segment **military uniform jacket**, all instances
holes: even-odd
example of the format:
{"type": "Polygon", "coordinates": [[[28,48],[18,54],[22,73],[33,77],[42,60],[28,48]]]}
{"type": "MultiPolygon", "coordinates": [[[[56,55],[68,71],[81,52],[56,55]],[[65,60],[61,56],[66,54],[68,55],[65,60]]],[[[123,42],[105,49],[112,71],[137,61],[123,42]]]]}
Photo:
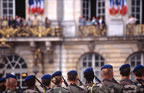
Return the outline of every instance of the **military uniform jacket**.
{"type": "Polygon", "coordinates": [[[22,93],[18,90],[14,90],[6,89],[6,91],[2,93],[22,93]]]}
{"type": "Polygon", "coordinates": [[[67,89],[66,91],[66,89],[62,87],[57,86],[53,88],[46,91],[46,93],[69,93],[67,89]]]}
{"type": "Polygon", "coordinates": [[[122,89],[120,85],[116,83],[111,80],[107,79],[106,79],[101,82],[103,83],[100,83],[93,85],[90,91],[90,93],[122,93],[122,89]]]}
{"type": "Polygon", "coordinates": [[[139,88],[135,83],[128,79],[121,79],[120,82],[121,87],[122,85],[122,89],[123,93],[139,93],[140,88],[139,90],[139,88]]]}
{"type": "Polygon", "coordinates": [[[33,89],[27,89],[22,93],[39,93],[39,92],[33,89]]]}
{"type": "Polygon", "coordinates": [[[75,84],[70,84],[67,88],[70,93],[87,93],[87,91],[86,91],[81,87],[80,87],[75,84]]]}
{"type": "Polygon", "coordinates": [[[138,79],[134,82],[140,89],[140,93],[144,93],[144,80],[140,79],[138,79]]]}

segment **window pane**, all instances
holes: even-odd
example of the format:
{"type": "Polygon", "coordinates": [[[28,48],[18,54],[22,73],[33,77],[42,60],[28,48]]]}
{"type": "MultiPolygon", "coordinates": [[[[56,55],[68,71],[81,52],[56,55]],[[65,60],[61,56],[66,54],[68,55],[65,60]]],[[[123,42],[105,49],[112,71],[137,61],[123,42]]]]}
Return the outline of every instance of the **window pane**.
{"type": "Polygon", "coordinates": [[[83,62],[83,67],[86,67],[87,63],[86,65],[86,62],[83,62]]]}
{"type": "Polygon", "coordinates": [[[7,3],[3,3],[3,8],[7,8],[7,3]]]}
{"type": "Polygon", "coordinates": [[[11,3],[9,3],[9,8],[12,8],[13,6],[13,4],[11,3]]]}
{"type": "Polygon", "coordinates": [[[9,10],[9,14],[13,14],[13,10],[9,10]]]}

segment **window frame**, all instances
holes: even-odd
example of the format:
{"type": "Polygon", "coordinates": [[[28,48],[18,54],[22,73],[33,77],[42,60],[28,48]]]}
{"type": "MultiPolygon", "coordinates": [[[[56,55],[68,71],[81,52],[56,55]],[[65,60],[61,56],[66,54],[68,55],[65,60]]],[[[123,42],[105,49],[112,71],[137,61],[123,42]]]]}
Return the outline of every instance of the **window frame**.
{"type": "MultiPolygon", "coordinates": [[[[91,61],[92,66],[91,67],[93,68],[95,74],[100,80],[103,80],[101,78],[100,72],[101,72],[101,66],[100,66],[100,63],[98,67],[95,66],[95,64],[98,61],[99,63],[104,62],[103,65],[105,64],[106,62],[105,62],[105,58],[103,56],[97,53],[87,53],[85,54],[80,58],[80,78],[82,81],[85,82],[85,80],[83,76],[83,72],[87,68],[91,66],[85,66],[85,67],[83,67],[83,62],[85,62],[85,60],[84,59],[86,58],[87,63],[91,61]],[[91,60],[88,60],[89,55],[92,55],[91,60]],[[98,60],[96,60],[95,56],[98,56],[98,60]],[[97,75],[96,73],[98,73],[97,75]],[[101,58],[103,58],[101,59],[101,58]],[[104,59],[102,60],[102,59],[104,59]],[[86,57],[87,57],[87,58],[86,57]]],[[[95,80],[95,79],[94,80],[95,80]]]]}
{"type": "Polygon", "coordinates": [[[137,0],[133,0],[131,1],[131,15],[132,15],[137,18],[137,15],[139,15],[139,19],[138,20],[140,24],[142,23],[142,0],[139,0],[140,1],[140,4],[139,5],[137,5],[137,0]],[[139,12],[137,12],[137,8],[139,8],[140,9],[139,12]],[[133,9],[135,10],[133,11],[133,9]],[[133,4],[135,4],[133,5],[133,4]],[[134,2],[134,3],[133,3],[134,2]]]}
{"type": "Polygon", "coordinates": [[[2,6],[1,11],[3,17],[6,16],[9,18],[11,16],[14,18],[15,18],[15,10],[16,12],[15,7],[15,0],[10,0],[12,1],[6,0],[8,1],[2,0],[1,3],[2,6]],[[6,9],[5,7],[4,9],[3,3],[6,3],[7,5],[6,9]],[[2,11],[7,10],[7,13],[5,15],[4,12],[2,11]],[[9,7],[9,4],[12,3],[12,7],[9,7]],[[13,13],[11,14],[9,12],[11,9],[13,13]]]}

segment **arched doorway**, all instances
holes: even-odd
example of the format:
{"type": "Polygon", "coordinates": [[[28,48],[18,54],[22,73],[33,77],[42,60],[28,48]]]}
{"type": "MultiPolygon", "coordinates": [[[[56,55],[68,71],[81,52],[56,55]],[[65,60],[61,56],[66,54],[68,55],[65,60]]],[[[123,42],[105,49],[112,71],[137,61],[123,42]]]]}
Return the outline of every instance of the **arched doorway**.
{"type": "Polygon", "coordinates": [[[4,57],[5,65],[5,75],[10,74],[8,73],[15,74],[17,77],[18,85],[22,88],[26,88],[24,82],[24,80],[27,75],[27,65],[25,61],[22,57],[15,55],[12,55],[4,57]]]}
{"type": "MultiPolygon", "coordinates": [[[[138,52],[131,54],[128,58],[128,64],[132,65],[131,66],[131,70],[133,70],[135,66],[140,64],[144,65],[144,52],[138,52]]],[[[133,74],[131,74],[131,80],[134,80],[135,79],[133,74]]]]}
{"type": "Polygon", "coordinates": [[[94,70],[95,75],[101,80],[101,74],[100,76],[101,66],[103,66],[105,63],[105,59],[100,55],[96,53],[88,53],[84,55],[83,55],[80,60],[81,63],[80,67],[81,65],[80,69],[81,67],[80,72],[81,70],[80,74],[81,72],[81,80],[85,81],[85,79],[83,77],[83,71],[88,67],[92,67],[94,70]]]}

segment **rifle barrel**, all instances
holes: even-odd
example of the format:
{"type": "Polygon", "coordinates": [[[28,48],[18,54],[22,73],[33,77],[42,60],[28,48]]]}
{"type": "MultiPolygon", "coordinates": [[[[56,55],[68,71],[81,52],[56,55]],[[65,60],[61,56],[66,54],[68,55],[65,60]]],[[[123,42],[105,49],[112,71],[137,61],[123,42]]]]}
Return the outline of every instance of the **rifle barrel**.
{"type": "Polygon", "coordinates": [[[68,86],[68,84],[62,75],[62,78],[64,82],[65,86],[68,86]]]}

